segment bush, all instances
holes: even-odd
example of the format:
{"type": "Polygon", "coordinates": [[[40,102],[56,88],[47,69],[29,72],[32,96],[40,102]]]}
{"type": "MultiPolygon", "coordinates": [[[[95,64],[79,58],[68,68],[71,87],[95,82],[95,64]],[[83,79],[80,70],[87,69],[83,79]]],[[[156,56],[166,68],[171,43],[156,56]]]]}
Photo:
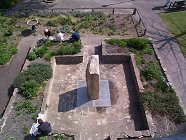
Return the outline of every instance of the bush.
{"type": "Polygon", "coordinates": [[[51,40],[41,39],[37,42],[37,47],[42,46],[49,47],[57,43],[51,40]]]}
{"type": "Polygon", "coordinates": [[[0,8],[6,8],[4,9],[9,8],[10,8],[14,6],[18,3],[18,0],[1,0],[0,3],[0,8]]]}
{"type": "Polygon", "coordinates": [[[0,47],[0,55],[1,53],[0,58],[0,65],[2,65],[9,61],[11,59],[12,55],[13,55],[17,52],[17,48],[13,45],[3,45],[3,43],[0,47]]]}
{"type": "Polygon", "coordinates": [[[170,116],[170,119],[176,123],[180,123],[185,121],[186,119],[186,118],[182,109],[179,104],[179,100],[175,93],[155,93],[147,92],[142,94],[142,99],[145,104],[146,105],[150,108],[153,113],[157,113],[161,115],[166,115],[170,116]]]}
{"type": "Polygon", "coordinates": [[[58,20],[56,19],[52,19],[50,20],[46,23],[46,27],[47,26],[57,27],[58,23],[58,20]]]}
{"type": "Polygon", "coordinates": [[[32,51],[35,53],[36,57],[40,57],[41,58],[47,53],[48,49],[46,46],[43,46],[43,47],[35,49],[32,51]]]}
{"type": "Polygon", "coordinates": [[[160,77],[160,73],[161,73],[159,68],[158,67],[156,63],[146,63],[146,65],[142,71],[141,72],[142,76],[147,80],[159,79],[158,78],[160,77]]]}
{"type": "Polygon", "coordinates": [[[127,43],[125,39],[109,39],[104,41],[107,43],[105,44],[116,45],[119,47],[123,48],[127,46],[127,43]]]}
{"type": "Polygon", "coordinates": [[[27,55],[27,59],[30,61],[35,60],[37,58],[37,54],[36,56],[35,52],[31,52],[27,55]]]}
{"type": "Polygon", "coordinates": [[[76,53],[80,52],[80,48],[78,47],[62,47],[58,49],[55,53],[55,55],[69,55],[78,54],[76,53]]]}
{"type": "Polygon", "coordinates": [[[159,80],[158,78],[157,84],[156,82],[156,86],[155,84],[157,90],[163,92],[168,93],[168,92],[172,93],[175,91],[172,89],[173,88],[169,86],[166,82],[167,81],[164,81],[161,77],[159,80]]]}
{"type": "Polygon", "coordinates": [[[27,114],[35,113],[39,110],[38,106],[34,106],[30,101],[27,100],[23,102],[18,102],[14,103],[15,109],[17,111],[21,111],[27,114]]]}
{"type": "Polygon", "coordinates": [[[54,51],[54,55],[71,55],[79,53],[81,49],[82,45],[80,41],[76,41],[70,44],[66,44],[64,41],[63,46],[64,47],[60,47],[55,53],[54,51]]]}
{"type": "Polygon", "coordinates": [[[9,36],[13,35],[13,30],[12,29],[8,29],[4,34],[5,37],[9,37],[9,36]]]}
{"type": "Polygon", "coordinates": [[[25,82],[30,80],[34,80],[38,83],[40,84],[45,81],[51,78],[52,76],[52,69],[50,65],[44,64],[34,64],[29,66],[28,70],[24,71],[24,72],[19,74],[14,81],[14,87],[18,87],[18,89],[21,85],[21,84],[25,83],[25,82]]]}
{"type": "Polygon", "coordinates": [[[37,92],[40,86],[41,85],[34,80],[28,80],[30,81],[26,81],[22,84],[20,84],[22,85],[18,88],[20,93],[27,98],[32,98],[37,96],[37,92]]]}
{"type": "Polygon", "coordinates": [[[44,59],[48,61],[50,61],[51,57],[53,56],[52,52],[48,52],[44,55],[44,59]]]}
{"type": "Polygon", "coordinates": [[[131,48],[133,48],[137,50],[142,50],[149,46],[150,42],[148,39],[136,38],[129,38],[131,39],[127,39],[127,46],[131,48]]]}

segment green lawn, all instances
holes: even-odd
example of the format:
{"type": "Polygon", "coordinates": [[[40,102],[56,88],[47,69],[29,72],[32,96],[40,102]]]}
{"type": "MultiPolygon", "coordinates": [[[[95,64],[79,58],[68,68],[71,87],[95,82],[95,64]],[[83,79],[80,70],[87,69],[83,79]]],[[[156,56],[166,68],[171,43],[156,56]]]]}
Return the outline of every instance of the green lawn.
{"type": "Polygon", "coordinates": [[[176,12],[161,14],[161,16],[163,20],[167,26],[168,28],[172,33],[175,38],[179,42],[181,49],[185,56],[186,54],[186,11],[179,11],[181,12],[176,12]]]}

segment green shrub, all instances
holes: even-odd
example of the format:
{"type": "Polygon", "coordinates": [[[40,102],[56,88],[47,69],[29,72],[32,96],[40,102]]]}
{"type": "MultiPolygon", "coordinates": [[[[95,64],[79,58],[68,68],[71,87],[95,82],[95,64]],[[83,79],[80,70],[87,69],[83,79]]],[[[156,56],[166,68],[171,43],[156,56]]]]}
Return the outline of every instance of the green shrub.
{"type": "Polygon", "coordinates": [[[157,90],[163,92],[168,93],[168,92],[172,93],[175,91],[171,88],[173,87],[170,87],[161,77],[159,80],[158,78],[157,84],[156,82],[156,86],[155,84],[157,90]]]}
{"type": "Polygon", "coordinates": [[[107,43],[105,44],[116,45],[119,47],[123,48],[127,46],[127,43],[125,39],[109,39],[104,41],[107,43]]]}
{"type": "Polygon", "coordinates": [[[116,31],[116,26],[113,24],[112,24],[108,26],[109,29],[114,32],[116,31]]]}
{"type": "Polygon", "coordinates": [[[56,19],[52,19],[50,20],[46,23],[46,27],[47,26],[57,27],[58,23],[58,20],[56,19]]]}
{"type": "Polygon", "coordinates": [[[13,45],[3,45],[3,43],[0,47],[0,55],[1,53],[0,58],[0,65],[2,65],[9,61],[11,59],[12,55],[13,55],[17,52],[17,48],[13,45]]]}
{"type": "Polygon", "coordinates": [[[36,56],[35,52],[31,52],[27,55],[27,59],[30,61],[35,60],[37,58],[37,54],[36,56]]]}
{"type": "Polygon", "coordinates": [[[9,37],[9,36],[13,35],[13,30],[12,29],[8,29],[4,34],[5,37],[9,37]]]}
{"type": "Polygon", "coordinates": [[[28,69],[28,70],[25,71],[19,74],[14,81],[14,87],[18,87],[18,89],[21,85],[21,84],[25,83],[25,82],[30,80],[34,80],[38,83],[40,84],[46,80],[50,79],[52,75],[52,69],[50,65],[44,64],[32,64],[34,65],[30,65],[28,69]]]}
{"type": "Polygon", "coordinates": [[[15,110],[19,112],[22,111],[24,113],[29,114],[38,112],[39,108],[39,107],[34,105],[29,101],[27,100],[23,102],[18,102],[14,103],[15,110]]]}
{"type": "Polygon", "coordinates": [[[48,61],[50,61],[50,60],[53,55],[53,53],[52,52],[48,52],[44,55],[44,59],[48,61]]]}
{"type": "Polygon", "coordinates": [[[56,51],[55,53],[54,51],[54,55],[71,55],[79,53],[81,49],[82,45],[80,41],[76,41],[70,44],[66,44],[65,41],[63,45],[65,47],[61,47],[57,50],[56,51]]]}
{"type": "Polygon", "coordinates": [[[37,92],[40,86],[41,85],[34,80],[28,80],[30,81],[26,81],[22,84],[21,85],[18,89],[19,89],[19,91],[24,97],[28,98],[32,98],[37,96],[37,92]]]}
{"type": "Polygon", "coordinates": [[[79,47],[62,47],[58,49],[55,53],[55,55],[70,55],[77,54],[79,51],[80,53],[80,51],[79,47]]]}
{"type": "Polygon", "coordinates": [[[175,93],[165,93],[159,92],[161,93],[155,93],[147,92],[142,94],[142,99],[145,104],[146,105],[150,108],[153,113],[157,113],[161,115],[168,115],[172,121],[174,121],[176,123],[180,123],[185,121],[186,119],[186,118],[182,109],[179,104],[179,100],[175,93]]]}
{"type": "Polygon", "coordinates": [[[144,38],[145,39],[139,38],[129,38],[131,39],[127,39],[127,46],[131,48],[133,48],[137,50],[142,50],[149,46],[150,42],[149,40],[144,38]]]}
{"type": "Polygon", "coordinates": [[[160,74],[160,70],[156,63],[146,63],[145,67],[144,68],[141,72],[142,76],[147,80],[149,80],[158,79],[161,75],[160,74]]]}
{"type": "Polygon", "coordinates": [[[62,17],[60,17],[56,20],[58,20],[58,24],[59,23],[62,25],[67,25],[71,24],[71,20],[70,19],[68,15],[68,17],[64,16],[62,17]]]}
{"type": "Polygon", "coordinates": [[[0,3],[0,8],[10,8],[14,6],[18,3],[18,0],[1,0],[0,3]]]}
{"type": "Polygon", "coordinates": [[[33,51],[36,55],[36,56],[41,58],[47,53],[48,49],[46,46],[43,46],[43,47],[35,49],[33,51]]]}

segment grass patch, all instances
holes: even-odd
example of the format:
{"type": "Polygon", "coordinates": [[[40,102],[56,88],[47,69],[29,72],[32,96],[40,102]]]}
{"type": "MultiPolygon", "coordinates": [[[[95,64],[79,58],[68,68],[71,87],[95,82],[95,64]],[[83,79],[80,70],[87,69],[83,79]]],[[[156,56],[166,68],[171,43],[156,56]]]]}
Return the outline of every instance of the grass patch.
{"type": "Polygon", "coordinates": [[[11,19],[12,18],[1,16],[0,17],[0,45],[0,65],[6,64],[17,51],[17,50],[16,46],[11,44],[9,40],[10,40],[12,35],[13,35],[13,33],[15,26],[14,28],[13,23],[11,19]]]}
{"type": "Polygon", "coordinates": [[[2,65],[6,63],[11,59],[12,55],[16,54],[17,50],[17,48],[13,45],[8,45],[2,44],[0,47],[0,55],[1,53],[0,58],[0,65],[2,65]]]}
{"type": "Polygon", "coordinates": [[[172,33],[174,38],[177,40],[180,45],[181,49],[185,56],[186,54],[186,18],[182,18],[185,17],[186,17],[186,11],[182,11],[178,12],[174,12],[162,14],[160,15],[163,20],[168,28],[171,32],[172,33]]]}
{"type": "Polygon", "coordinates": [[[156,93],[150,92],[146,92],[144,93],[143,94],[142,99],[146,105],[150,108],[153,114],[157,113],[161,115],[168,115],[170,120],[174,121],[176,123],[180,123],[185,121],[186,119],[182,109],[179,104],[179,100],[175,93],[163,92],[154,92],[156,93]]]}

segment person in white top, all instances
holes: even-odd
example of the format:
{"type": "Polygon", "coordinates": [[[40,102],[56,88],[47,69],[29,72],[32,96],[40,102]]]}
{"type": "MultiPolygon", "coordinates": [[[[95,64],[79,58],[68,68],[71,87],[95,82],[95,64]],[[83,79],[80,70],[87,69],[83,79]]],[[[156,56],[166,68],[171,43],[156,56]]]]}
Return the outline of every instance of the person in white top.
{"type": "Polygon", "coordinates": [[[55,36],[55,40],[58,41],[64,41],[64,34],[60,32],[62,31],[57,31],[57,35],[55,36]]]}

